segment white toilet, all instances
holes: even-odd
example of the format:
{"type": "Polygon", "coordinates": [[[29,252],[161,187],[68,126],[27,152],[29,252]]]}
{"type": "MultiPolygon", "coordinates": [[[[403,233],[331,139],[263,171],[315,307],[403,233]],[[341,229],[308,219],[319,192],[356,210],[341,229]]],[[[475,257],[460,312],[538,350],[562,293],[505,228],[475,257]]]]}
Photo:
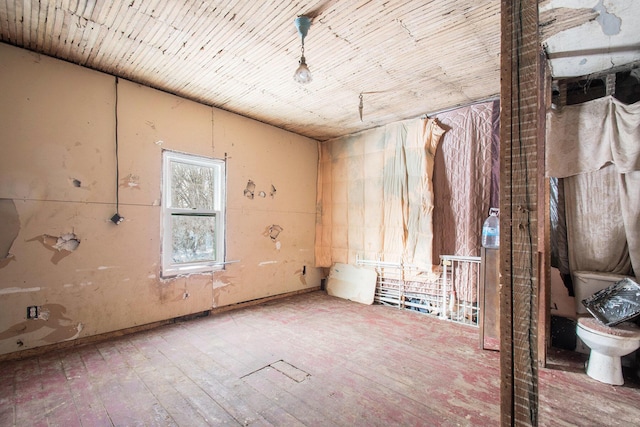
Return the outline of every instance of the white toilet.
{"type": "Polygon", "coordinates": [[[578,318],[576,334],[584,344],[590,348],[590,354],[586,372],[591,377],[606,384],[620,385],[624,383],[622,372],[621,357],[633,352],[640,347],[640,328],[632,322],[624,322],[613,327],[606,326],[591,316],[584,306],[581,301],[589,297],[598,291],[606,288],[627,276],[595,272],[576,271],[572,274],[574,287],[576,311],[578,318]]]}

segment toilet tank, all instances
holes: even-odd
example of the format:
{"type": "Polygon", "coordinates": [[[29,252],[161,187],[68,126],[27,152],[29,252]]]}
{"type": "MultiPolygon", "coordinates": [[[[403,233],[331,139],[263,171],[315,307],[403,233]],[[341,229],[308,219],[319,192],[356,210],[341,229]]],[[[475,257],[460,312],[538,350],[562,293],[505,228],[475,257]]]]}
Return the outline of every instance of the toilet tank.
{"type": "Polygon", "coordinates": [[[589,297],[598,291],[608,287],[620,280],[630,276],[621,275],[610,273],[583,271],[576,271],[572,273],[576,312],[578,315],[589,313],[581,301],[589,297]]]}

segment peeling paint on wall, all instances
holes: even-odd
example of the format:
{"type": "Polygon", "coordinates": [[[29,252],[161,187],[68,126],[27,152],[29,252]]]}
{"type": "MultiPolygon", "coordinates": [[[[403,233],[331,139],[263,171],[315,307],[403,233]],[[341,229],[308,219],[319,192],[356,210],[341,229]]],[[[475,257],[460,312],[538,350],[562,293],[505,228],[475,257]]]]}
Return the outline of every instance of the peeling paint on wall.
{"type": "Polygon", "coordinates": [[[255,184],[252,180],[249,180],[244,191],[244,196],[250,199],[253,199],[256,185],[255,184]]]}
{"type": "MultiPolygon", "coordinates": [[[[256,192],[256,184],[251,180],[249,179],[244,191],[244,196],[250,199],[254,199],[256,192]]],[[[271,185],[271,189],[269,194],[271,198],[274,198],[276,193],[276,189],[274,185],[271,185]]],[[[267,193],[262,190],[257,193],[257,195],[262,198],[266,198],[267,193]]]]}
{"type": "Polygon", "coordinates": [[[4,259],[0,259],[0,269],[4,268],[9,265],[10,262],[16,260],[15,256],[12,254],[8,254],[4,259]]]}
{"type": "Polygon", "coordinates": [[[600,13],[596,19],[596,20],[601,26],[604,34],[611,36],[619,34],[620,32],[622,20],[617,16],[613,14],[608,12],[604,5],[604,0],[599,0],[598,4],[592,9],[600,13]]]}
{"type": "Polygon", "coordinates": [[[271,240],[276,241],[279,235],[283,230],[284,229],[280,226],[275,224],[272,225],[267,227],[264,232],[263,235],[271,238],[271,240]]]}
{"type": "MultiPolygon", "coordinates": [[[[50,111],[49,121],[55,125],[66,117],[74,117],[102,136],[87,144],[85,128],[57,126],[44,146],[37,130],[29,131],[25,147],[14,147],[19,163],[9,162],[19,178],[4,198],[14,198],[20,228],[14,242],[8,244],[17,259],[0,272],[6,279],[4,295],[0,294],[1,332],[25,320],[26,305],[61,304],[67,309],[64,340],[77,335],[80,322],[86,326],[79,336],[99,334],[175,317],[210,308],[215,294],[219,305],[231,305],[301,288],[292,272],[309,259],[298,255],[298,246],[313,247],[313,215],[308,215],[310,203],[313,208],[317,171],[315,167],[271,168],[274,159],[286,158],[290,163],[316,165],[318,143],[220,110],[187,101],[172,114],[167,114],[168,95],[120,80],[118,115],[127,117],[119,135],[125,141],[138,138],[141,143],[121,153],[121,168],[116,187],[127,194],[127,201],[139,206],[140,214],[152,218],[123,234],[110,228],[111,203],[100,203],[113,189],[113,169],[98,166],[112,161],[114,78],[82,69],[58,74],[59,62],[49,59],[39,71],[24,65],[19,51],[5,72],[17,76],[43,72],[54,77],[49,83],[16,93],[15,99],[41,92],[31,103],[35,113],[50,111]],[[231,149],[238,167],[229,169],[229,182],[236,181],[236,189],[228,194],[230,222],[228,253],[245,259],[225,268],[227,277],[209,272],[163,282],[160,272],[161,248],[158,231],[161,224],[159,217],[161,175],[156,163],[149,166],[147,160],[166,148],[171,148],[225,158],[224,151],[231,149]],[[50,171],[55,175],[53,182],[29,184],[30,172],[41,166],[30,162],[28,152],[43,149],[38,158],[54,160],[61,166],[50,171]],[[277,221],[288,224],[280,254],[273,249],[276,242],[262,236],[259,229],[277,221]],[[75,86],[90,90],[91,96],[80,97],[56,110],[57,87],[75,86]],[[280,201],[268,200],[276,182],[295,183],[296,194],[286,192],[278,196],[280,201]],[[249,178],[257,178],[253,191],[255,199],[247,201],[242,193],[249,178]],[[57,243],[62,234],[76,231],[77,242],[57,243]],[[256,268],[258,261],[277,259],[279,264],[256,268]],[[244,139],[260,141],[260,150],[239,142],[244,139]],[[136,262],[130,262],[133,247],[140,249],[136,262]],[[18,306],[13,310],[3,310],[3,304],[18,306]],[[93,244],[107,249],[93,252],[93,244]],[[295,269],[284,265],[285,260],[295,264],[295,269]],[[74,148],[75,141],[82,141],[82,147],[74,148]],[[75,250],[67,250],[66,244],[74,244],[75,250]],[[234,140],[240,132],[247,137],[234,140]],[[261,208],[253,211],[247,205],[261,208]],[[210,127],[215,118],[216,128],[210,127]]],[[[1,354],[16,350],[16,340],[22,339],[23,349],[45,344],[40,338],[64,327],[55,324],[52,310],[49,320],[29,320],[33,324],[47,324],[31,334],[1,342],[1,354]]],[[[8,134],[22,136],[25,132],[17,123],[6,130],[8,134]]],[[[7,230],[7,221],[2,219],[0,233],[7,230]]],[[[20,77],[13,86],[25,87],[20,77]]]]}
{"type": "Polygon", "coordinates": [[[24,341],[23,336],[29,334],[40,332],[40,340],[50,343],[71,340],[78,337],[84,326],[82,323],[74,321],[66,316],[66,308],[59,304],[46,304],[39,307],[39,313],[37,319],[31,319],[20,322],[0,332],[0,340],[4,340],[14,338],[20,336],[21,338],[17,343],[18,347],[22,346],[24,341]]]}
{"type": "Polygon", "coordinates": [[[281,243],[278,239],[278,237],[283,230],[283,228],[277,224],[273,224],[273,225],[267,227],[263,233],[264,236],[268,236],[271,240],[275,242],[275,247],[278,252],[281,248],[281,243]]]}
{"type": "Polygon", "coordinates": [[[73,233],[66,233],[58,237],[45,234],[29,239],[27,242],[38,241],[46,248],[55,252],[50,261],[54,264],[57,265],[59,261],[69,255],[78,248],[80,241],[78,237],[73,233]]]}
{"type": "Polygon", "coordinates": [[[224,287],[213,288],[212,308],[214,308],[218,307],[218,300],[219,302],[221,292],[224,288],[224,287]]]}
{"type": "Polygon", "coordinates": [[[213,298],[212,303],[212,308],[217,307],[220,296],[222,292],[227,292],[229,288],[234,286],[234,277],[227,274],[222,270],[218,270],[220,271],[214,272],[213,281],[213,285],[212,294],[213,298]]]}
{"type": "Polygon", "coordinates": [[[232,277],[227,274],[223,274],[223,270],[219,270],[219,271],[214,272],[213,285],[213,289],[228,286],[233,284],[233,282],[232,277]]]}
{"type": "Polygon", "coordinates": [[[299,270],[295,271],[295,275],[297,275],[300,281],[303,285],[307,285],[306,278],[306,266],[303,266],[303,268],[299,270]]]}
{"type": "MultiPolygon", "coordinates": [[[[93,282],[89,281],[83,281],[76,285],[69,283],[64,284],[63,287],[68,289],[76,287],[76,286],[81,288],[94,285],[93,284],[93,282]]],[[[98,289],[98,287],[95,288],[98,289]]]]}
{"type": "Polygon", "coordinates": [[[20,222],[18,213],[14,201],[10,199],[0,199],[0,224],[3,224],[0,228],[0,268],[5,267],[14,258],[10,253],[11,248],[20,230],[20,222]]]}
{"type": "Polygon", "coordinates": [[[140,189],[140,185],[139,182],[140,178],[138,175],[128,174],[128,175],[121,179],[120,187],[125,188],[140,189]]]}
{"type": "MultiPolygon", "coordinates": [[[[53,245],[53,248],[60,251],[65,250],[71,252],[75,251],[79,245],[80,241],[74,233],[66,233],[59,237],[57,237],[55,245],[53,245]]],[[[53,236],[46,236],[51,238],[53,236]]]]}
{"type": "Polygon", "coordinates": [[[21,293],[39,292],[42,288],[40,287],[22,288],[14,287],[10,287],[12,288],[8,288],[0,289],[0,295],[8,294],[21,293]]]}
{"type": "Polygon", "coordinates": [[[113,269],[117,269],[121,267],[115,266],[98,266],[97,268],[77,269],[74,271],[79,272],[92,272],[96,270],[100,271],[104,270],[113,269]]]}
{"type": "Polygon", "coordinates": [[[150,280],[149,285],[153,292],[157,294],[161,304],[175,303],[184,301],[190,298],[192,293],[189,288],[194,286],[198,288],[206,286],[210,283],[208,278],[209,274],[201,273],[195,273],[186,275],[168,278],[158,278],[154,273],[147,276],[150,280]]]}

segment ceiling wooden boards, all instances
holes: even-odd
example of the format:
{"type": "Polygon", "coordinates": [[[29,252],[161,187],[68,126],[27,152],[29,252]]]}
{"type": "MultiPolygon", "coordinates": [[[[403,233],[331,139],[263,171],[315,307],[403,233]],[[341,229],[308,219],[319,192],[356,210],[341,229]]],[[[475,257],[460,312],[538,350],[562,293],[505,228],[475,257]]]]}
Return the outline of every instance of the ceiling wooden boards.
{"type": "MultiPolygon", "coordinates": [[[[290,1],[222,0],[206,1],[184,0],[0,0],[0,41],[68,61],[253,118],[322,141],[392,122],[497,96],[499,92],[500,18],[499,2],[492,0],[330,0],[290,1]],[[293,21],[301,13],[313,18],[305,44],[305,55],[314,79],[309,85],[298,85],[292,78],[300,56],[300,40],[293,21]],[[359,116],[359,94],[363,92],[363,121],[359,116]]],[[[631,0],[605,1],[583,7],[578,0],[544,0],[541,4],[543,40],[553,68],[564,76],[569,66],[579,73],[596,62],[589,52],[579,52],[589,39],[590,49],[604,52],[636,45],[627,37],[637,19],[623,11],[633,9],[640,17],[640,7],[631,0]],[[620,34],[607,37],[602,19],[621,18],[620,34]],[[590,46],[599,40],[603,46],[590,46]],[[586,38],[585,32],[598,33],[586,38]]],[[[625,51],[615,65],[629,56],[625,51]]]]}
{"type": "Polygon", "coordinates": [[[137,0],[117,1],[95,0],[0,0],[0,40],[4,42],[68,61],[237,113],[320,140],[325,140],[387,123],[494,96],[499,93],[499,54],[500,38],[499,3],[489,0],[378,1],[249,1],[137,0]],[[292,78],[300,56],[300,40],[293,22],[299,14],[308,14],[313,20],[305,44],[305,55],[314,80],[306,86],[295,83],[292,78]],[[360,92],[377,92],[364,95],[363,122],[359,119],[358,106],[360,92]]]}

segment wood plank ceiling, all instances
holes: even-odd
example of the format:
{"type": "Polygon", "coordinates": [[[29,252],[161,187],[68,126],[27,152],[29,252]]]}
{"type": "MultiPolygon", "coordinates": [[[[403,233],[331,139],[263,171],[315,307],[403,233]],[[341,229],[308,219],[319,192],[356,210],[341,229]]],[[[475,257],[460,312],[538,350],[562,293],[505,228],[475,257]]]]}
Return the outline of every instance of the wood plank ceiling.
{"type": "Polygon", "coordinates": [[[92,0],[0,0],[0,41],[71,62],[246,116],[319,140],[325,140],[395,121],[496,96],[499,92],[499,64],[500,30],[499,2],[488,0],[383,1],[379,0],[342,1],[332,0],[298,1],[273,0],[269,1],[239,0],[195,1],[132,0],[122,1],[92,0]],[[313,19],[305,44],[305,55],[314,79],[309,85],[297,84],[292,78],[301,53],[300,39],[294,25],[294,19],[303,13],[313,19]],[[365,91],[362,122],[358,114],[359,95],[365,91]]]}
{"type": "MultiPolygon", "coordinates": [[[[498,96],[499,91],[500,3],[494,0],[314,0],[293,2],[282,0],[219,0],[207,1],[185,0],[0,0],[0,41],[71,62],[256,119],[322,141],[391,122],[498,96]],[[302,13],[313,19],[305,44],[305,54],[314,79],[309,85],[300,85],[291,78],[300,58],[300,41],[293,22],[302,13]],[[359,94],[364,96],[363,121],[358,117],[359,94]]],[[[629,0],[601,0],[596,6],[561,0],[542,0],[539,4],[541,40],[554,77],[584,76],[630,64],[634,67],[640,66],[640,31],[640,2],[629,0]]]]}

